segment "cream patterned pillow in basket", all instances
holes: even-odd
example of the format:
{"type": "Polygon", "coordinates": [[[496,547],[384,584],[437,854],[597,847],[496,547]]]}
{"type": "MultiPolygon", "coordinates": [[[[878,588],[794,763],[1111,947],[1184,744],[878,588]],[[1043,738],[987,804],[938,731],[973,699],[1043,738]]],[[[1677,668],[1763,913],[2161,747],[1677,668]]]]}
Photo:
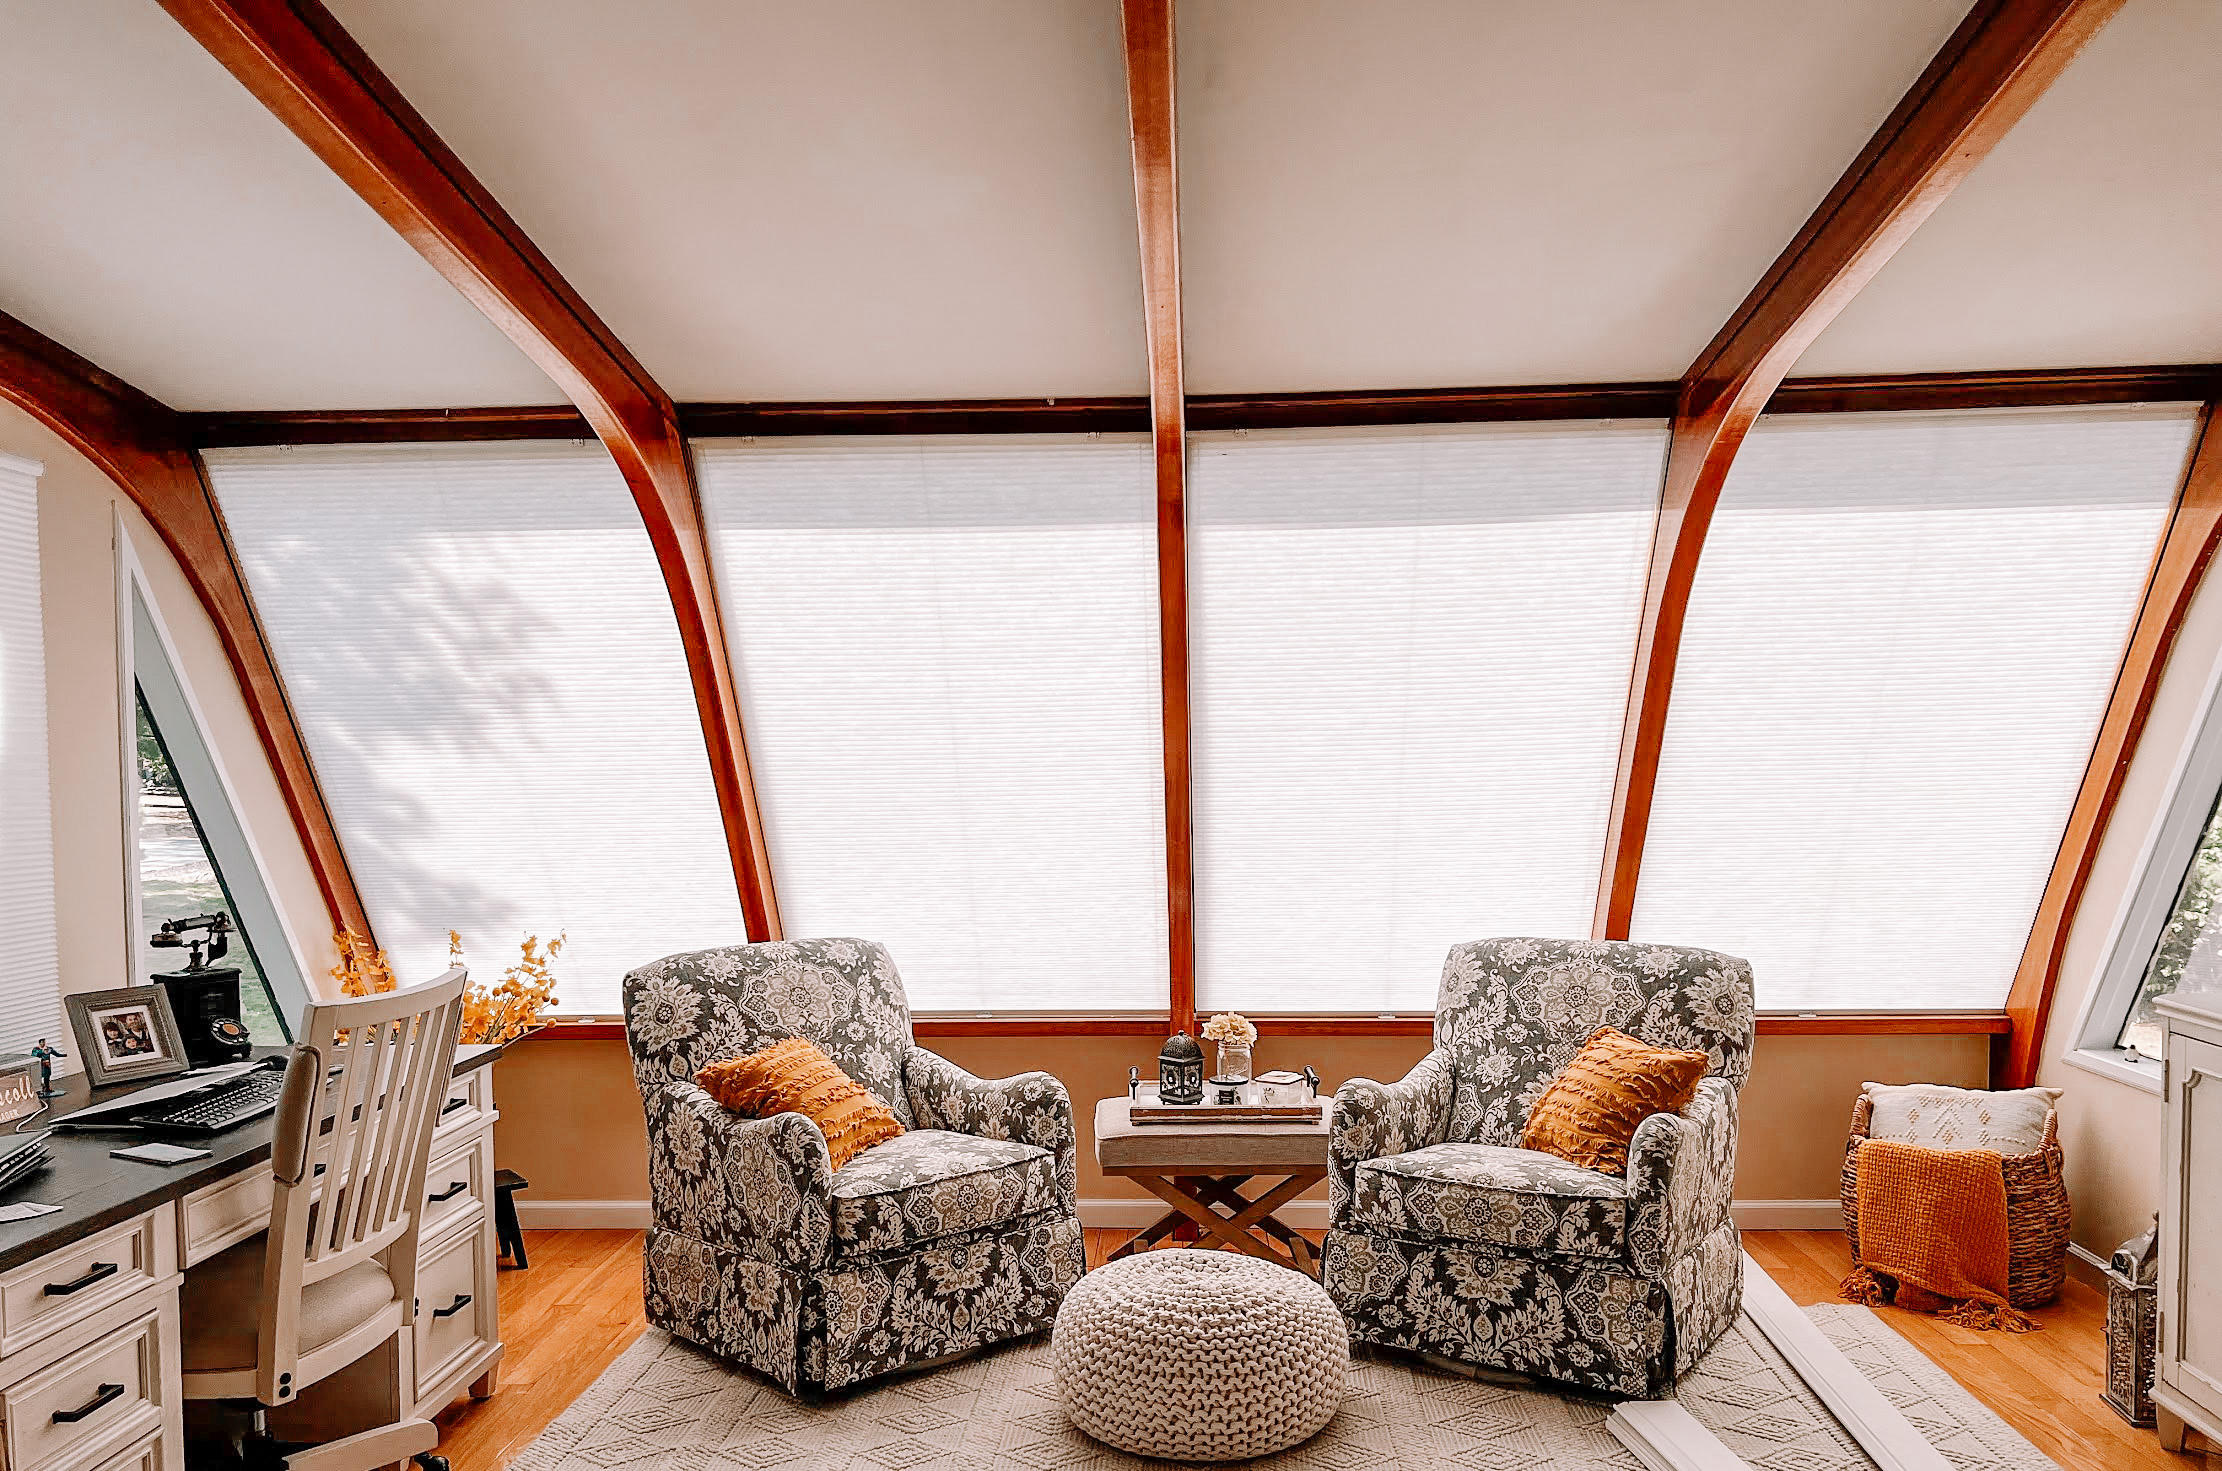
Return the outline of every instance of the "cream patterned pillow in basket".
{"type": "Polygon", "coordinates": [[[1934,1084],[1887,1085],[1867,1081],[1862,1088],[1872,1107],[1867,1136],[1949,1150],[1985,1149],[2009,1157],[2030,1154],[2043,1147],[2046,1121],[2062,1092],[2055,1088],[2033,1088],[1997,1092],[1970,1090],[1934,1084]]]}

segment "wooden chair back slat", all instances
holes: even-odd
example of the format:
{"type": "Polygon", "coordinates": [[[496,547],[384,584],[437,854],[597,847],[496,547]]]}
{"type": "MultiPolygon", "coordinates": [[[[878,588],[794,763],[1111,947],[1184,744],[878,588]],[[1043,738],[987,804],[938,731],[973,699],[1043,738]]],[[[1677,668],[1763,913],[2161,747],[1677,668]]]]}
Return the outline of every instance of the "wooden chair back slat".
{"type": "Polygon", "coordinates": [[[256,1372],[258,1398],[275,1405],[291,1397],[298,1358],[301,1289],[380,1256],[402,1302],[412,1301],[423,1183],[433,1130],[450,1083],[467,976],[459,966],[431,983],[381,995],[310,1004],[306,1011],[274,1126],[274,1184],[256,1372]]]}

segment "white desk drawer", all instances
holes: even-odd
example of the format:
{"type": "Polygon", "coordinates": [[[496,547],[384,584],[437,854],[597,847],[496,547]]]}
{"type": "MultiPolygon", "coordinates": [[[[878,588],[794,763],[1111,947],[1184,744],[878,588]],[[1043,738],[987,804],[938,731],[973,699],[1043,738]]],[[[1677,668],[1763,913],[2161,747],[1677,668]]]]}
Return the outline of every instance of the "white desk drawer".
{"type": "Polygon", "coordinates": [[[488,1069],[482,1068],[452,1080],[435,1128],[434,1151],[440,1151],[484,1122],[491,1111],[488,1069]]]}
{"type": "Polygon", "coordinates": [[[160,1430],[164,1353],[177,1354],[177,1345],[164,1343],[162,1315],[152,1312],[0,1393],[0,1437],[4,1437],[7,1466],[13,1471],[69,1471],[101,1465],[119,1445],[135,1444],[160,1430]]]}
{"type": "Polygon", "coordinates": [[[195,1191],[179,1201],[180,1242],[184,1264],[189,1267],[209,1259],[226,1248],[267,1228],[274,1194],[272,1168],[266,1163],[249,1171],[195,1191]]]}
{"type": "Polygon", "coordinates": [[[171,1471],[164,1455],[164,1440],[158,1434],[101,1465],[98,1471],[171,1471]]]}
{"type": "Polygon", "coordinates": [[[420,1258],[417,1283],[419,1309],[416,1321],[415,1362],[416,1392],[422,1397],[485,1341],[480,1329],[485,1295],[492,1292],[492,1285],[478,1280],[483,1232],[464,1232],[420,1258]]]}
{"type": "Polygon", "coordinates": [[[420,1241],[428,1244],[490,1194],[489,1144],[483,1137],[476,1137],[447,1155],[434,1157],[427,1167],[420,1241]]]}
{"type": "Polygon", "coordinates": [[[16,1353],[174,1273],[176,1260],[166,1209],[135,1218],[13,1270],[0,1280],[0,1358],[16,1353]]]}

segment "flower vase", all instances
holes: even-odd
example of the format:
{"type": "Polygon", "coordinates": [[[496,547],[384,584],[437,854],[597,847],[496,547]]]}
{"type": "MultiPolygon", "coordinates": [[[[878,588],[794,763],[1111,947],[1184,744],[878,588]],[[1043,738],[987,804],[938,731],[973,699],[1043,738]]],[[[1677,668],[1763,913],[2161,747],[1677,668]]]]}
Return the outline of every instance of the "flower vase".
{"type": "Polygon", "coordinates": [[[1252,1074],[1252,1050],[1250,1045],[1236,1042],[1219,1043],[1217,1077],[1223,1079],[1250,1081],[1252,1074]]]}

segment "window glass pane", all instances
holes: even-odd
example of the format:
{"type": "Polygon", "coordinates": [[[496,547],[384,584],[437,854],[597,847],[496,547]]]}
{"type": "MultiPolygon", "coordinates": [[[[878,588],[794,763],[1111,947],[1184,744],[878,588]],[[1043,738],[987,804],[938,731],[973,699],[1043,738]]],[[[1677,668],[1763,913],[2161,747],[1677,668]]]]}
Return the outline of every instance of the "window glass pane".
{"type": "Polygon", "coordinates": [[[1198,435],[1192,453],[1190,500],[1199,1004],[1266,1010],[1430,1010],[1447,948],[1461,941],[1512,934],[1579,935],[1589,933],[1665,444],[1662,424],[1555,423],[1198,435]]]}
{"type": "Polygon", "coordinates": [[[60,995],[39,545],[37,464],[0,453],[0,890],[8,909],[0,921],[0,1052],[21,1052],[44,1037],[70,1047],[60,995]]]}
{"type": "Polygon", "coordinates": [[[2222,896],[2222,802],[2216,803],[2188,867],[2172,911],[2158,941],[2136,998],[2114,1045],[2135,1048],[2150,1058],[2161,1056],[2162,1020],[2153,1007],[2154,1000],[2178,992],[2211,994],[2222,991],[2222,914],[2216,913],[2216,899],[2222,896]]]}
{"type": "Polygon", "coordinates": [[[1717,947],[1752,959],[1761,1007],[1778,1010],[1989,1010],[2002,1006],[2059,843],[2191,442],[2194,408],[2161,406],[2120,409],[1781,416],[1761,421],[1740,452],[1703,552],[1685,627],[1634,916],[1636,937],[1717,947]]]}
{"type": "MultiPolygon", "coordinates": [[[[232,900],[141,691],[137,701],[138,852],[141,911],[138,936],[140,978],[186,969],[191,954],[182,949],[158,949],[147,943],[165,921],[222,912],[232,924],[227,955],[215,964],[240,970],[240,1014],[257,1044],[285,1045],[291,1032],[281,1021],[257,957],[254,941],[232,900]]],[[[205,938],[206,932],[195,930],[191,938],[205,938]]]]}
{"type": "Polygon", "coordinates": [[[916,1009],[1164,1010],[1169,1003],[1154,508],[1146,441],[1137,437],[994,436],[704,442],[696,454],[785,927],[791,936],[860,935],[888,944],[916,1009]]]}
{"type": "Polygon", "coordinates": [[[558,968],[560,1012],[615,1012],[624,971],[675,951],[741,941],[745,934],[695,703],[665,585],[633,501],[608,455],[597,445],[498,443],[211,452],[210,471],[372,924],[404,981],[426,979],[446,967],[448,930],[461,930],[479,976],[496,974],[525,934],[570,937],[558,968]]]}

